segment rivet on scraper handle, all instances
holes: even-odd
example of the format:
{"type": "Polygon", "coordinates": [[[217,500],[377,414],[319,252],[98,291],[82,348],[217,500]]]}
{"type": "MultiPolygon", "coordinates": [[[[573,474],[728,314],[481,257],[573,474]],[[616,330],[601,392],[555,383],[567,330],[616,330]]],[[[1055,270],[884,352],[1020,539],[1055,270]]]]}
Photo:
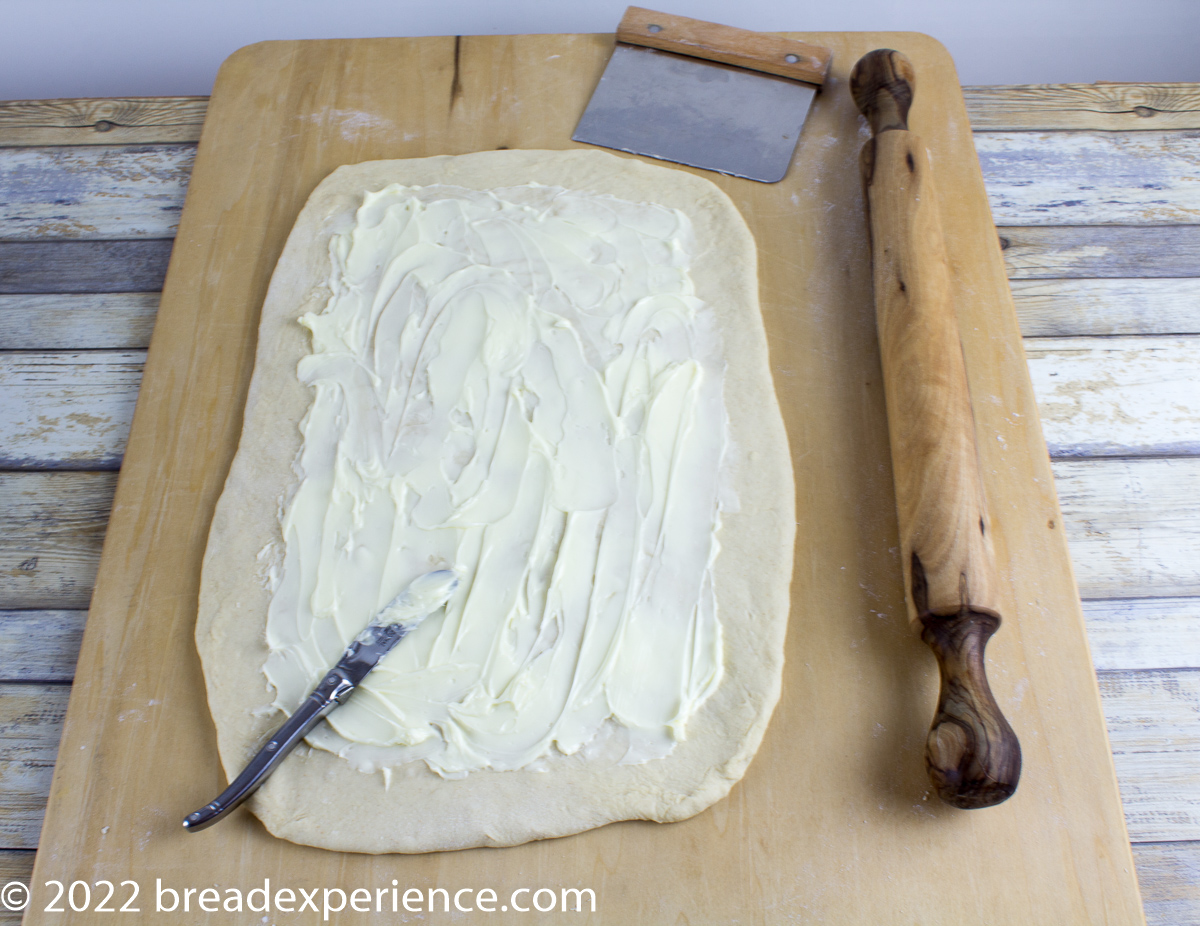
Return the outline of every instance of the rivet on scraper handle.
{"type": "Polygon", "coordinates": [[[985,498],[979,469],[972,412],[933,177],[926,148],[906,127],[914,86],[913,66],[900,52],[880,48],[858,61],[851,76],[851,93],[875,135],[863,148],[861,166],[870,215],[875,301],[899,523],[910,618],[936,654],[941,674],[940,700],[926,746],[926,765],[940,798],[955,806],[968,809],[996,805],[1015,793],[1021,769],[1020,744],[991,693],[985,672],[984,649],[1001,622],[985,498]]]}

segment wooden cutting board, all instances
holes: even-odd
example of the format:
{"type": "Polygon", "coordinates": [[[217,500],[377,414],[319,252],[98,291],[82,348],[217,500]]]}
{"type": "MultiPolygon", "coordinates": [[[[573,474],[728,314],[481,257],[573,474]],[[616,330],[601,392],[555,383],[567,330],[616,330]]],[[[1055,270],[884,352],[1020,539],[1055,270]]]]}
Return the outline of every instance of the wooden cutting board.
{"type": "MultiPolygon", "coordinates": [[[[199,573],[210,518],[238,440],[261,302],[286,235],[311,189],[340,163],[506,148],[570,148],[569,137],[612,48],[610,35],[436,38],[264,43],[240,50],[223,66],[214,91],[166,284],[101,564],[37,860],[29,924],[106,920],[101,913],[46,913],[47,881],[138,881],[140,914],[123,914],[121,923],[171,918],[155,911],[156,879],[173,889],[292,888],[441,888],[467,906],[487,887],[506,905],[517,888],[591,888],[597,899],[592,922],[612,924],[763,922],[994,924],[1141,923],[1141,908],[1082,619],[1020,337],[953,63],[939,44],[919,34],[800,34],[835,51],[831,81],[817,99],[787,179],[772,186],[706,174],[731,195],[755,233],[774,377],[791,439],[797,484],[797,547],[783,696],[758,756],[730,797],[690,821],[671,825],[632,822],[510,849],[379,857],[331,853],[275,840],[246,812],[202,834],[185,834],[180,819],[223,787],[193,634],[199,573]],[[907,628],[857,158],[866,133],[845,85],[857,57],[880,45],[900,49],[914,61],[919,89],[910,125],[929,145],[937,176],[1001,572],[1005,621],[989,651],[992,686],[1025,747],[1025,774],[1015,798],[996,808],[965,812],[940,804],[925,778],[921,754],[937,691],[933,656],[907,628]]],[[[179,922],[259,922],[260,914],[199,913],[195,894],[179,922]]],[[[502,924],[538,915],[512,911],[468,916],[502,924]]],[[[263,922],[313,922],[316,916],[272,912],[263,922]]]]}

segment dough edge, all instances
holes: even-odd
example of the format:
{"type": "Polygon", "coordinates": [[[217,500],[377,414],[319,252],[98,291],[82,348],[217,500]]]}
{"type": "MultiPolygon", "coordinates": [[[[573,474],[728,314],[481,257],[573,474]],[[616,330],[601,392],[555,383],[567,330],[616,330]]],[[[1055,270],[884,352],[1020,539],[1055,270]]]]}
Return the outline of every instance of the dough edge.
{"type": "Polygon", "coordinates": [[[786,434],[772,383],[757,290],[757,257],[753,238],[732,201],[715,184],[686,172],[597,151],[506,151],[363,163],[337,168],[314,190],[295,222],[270,283],[264,305],[240,443],[212,521],[202,572],[196,635],[223,766],[231,781],[283,717],[269,707],[274,697],[261,670],[267,654],[264,633],[268,596],[255,557],[278,533],[278,503],[294,480],[292,465],[302,441],[297,425],[310,401],[309,390],[295,378],[296,363],[309,349],[308,333],[294,320],[306,311],[321,310],[327,297],[328,239],[351,224],[362,192],[397,182],[409,185],[452,184],[481,190],[534,182],[676,207],[691,217],[698,242],[691,269],[698,294],[716,313],[727,361],[725,396],[732,446],[731,480],[740,510],[723,513],[714,578],[725,648],[724,677],[668,758],[639,765],[592,767],[579,756],[553,758],[550,771],[479,772],[459,781],[444,781],[419,762],[396,768],[387,787],[382,774],[362,774],[334,754],[301,745],[248,804],[273,835],[295,842],[340,851],[409,853],[520,844],[531,840],[568,835],[620,820],[678,821],[693,816],[725,796],[744,773],[759,745],[780,692],[795,529],[793,479],[786,434]]]}

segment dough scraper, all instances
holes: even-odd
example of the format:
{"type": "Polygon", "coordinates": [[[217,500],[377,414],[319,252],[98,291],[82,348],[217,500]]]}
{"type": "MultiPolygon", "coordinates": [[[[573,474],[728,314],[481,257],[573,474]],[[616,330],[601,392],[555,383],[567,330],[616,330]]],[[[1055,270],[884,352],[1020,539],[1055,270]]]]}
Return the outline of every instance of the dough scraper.
{"type": "Polygon", "coordinates": [[[189,831],[199,831],[219,821],[253,794],[291,751],[326,715],[349,698],[366,676],[389,652],[430,614],[443,606],[457,588],[458,578],[454,570],[442,569],[419,576],[377,614],[346,648],[341,658],[291,716],[268,740],[237,778],[213,801],[186,817],[182,825],[189,831]]]}
{"type": "Polygon", "coordinates": [[[814,96],[825,80],[833,57],[829,49],[767,33],[760,33],[630,6],[619,24],[615,50],[573,135],[573,140],[767,183],[779,182],[787,171],[814,96]]]}

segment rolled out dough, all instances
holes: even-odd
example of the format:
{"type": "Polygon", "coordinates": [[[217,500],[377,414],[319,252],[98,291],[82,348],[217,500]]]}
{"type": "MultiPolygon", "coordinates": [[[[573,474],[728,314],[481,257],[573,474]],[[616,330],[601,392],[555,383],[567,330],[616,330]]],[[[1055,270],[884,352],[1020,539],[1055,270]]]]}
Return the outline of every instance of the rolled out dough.
{"type": "Polygon", "coordinates": [[[687,725],[686,736],[668,757],[638,765],[619,765],[611,757],[555,756],[536,770],[473,773],[460,780],[444,780],[416,761],[382,774],[365,774],[331,752],[300,746],[249,803],[270,833],[298,843],[358,853],[415,852],[520,844],[529,840],[567,835],[619,820],[678,821],[694,815],[724,796],[746,771],[779,696],[794,534],[793,485],[787,441],[769,373],[766,339],[757,301],[756,256],[753,239],[731,200],[713,184],[689,173],[595,151],[498,151],[410,160],[370,162],[338,168],[316,188],[298,217],[272,278],[264,306],[241,440],[213,520],[203,568],[196,636],[225,772],[233,778],[284,716],[270,708],[273,697],[261,670],[268,654],[264,634],[269,597],[256,556],[279,536],[278,507],[295,479],[292,467],[302,440],[297,426],[310,402],[309,390],[296,377],[297,362],[309,351],[309,335],[296,321],[328,300],[329,238],[350,226],[363,193],[395,183],[410,185],[449,184],[483,190],[534,182],[678,208],[693,222],[698,247],[691,266],[697,294],[716,314],[728,364],[725,389],[732,449],[730,478],[739,509],[723,513],[714,582],[724,640],[724,676],[718,688],[687,725]]]}

